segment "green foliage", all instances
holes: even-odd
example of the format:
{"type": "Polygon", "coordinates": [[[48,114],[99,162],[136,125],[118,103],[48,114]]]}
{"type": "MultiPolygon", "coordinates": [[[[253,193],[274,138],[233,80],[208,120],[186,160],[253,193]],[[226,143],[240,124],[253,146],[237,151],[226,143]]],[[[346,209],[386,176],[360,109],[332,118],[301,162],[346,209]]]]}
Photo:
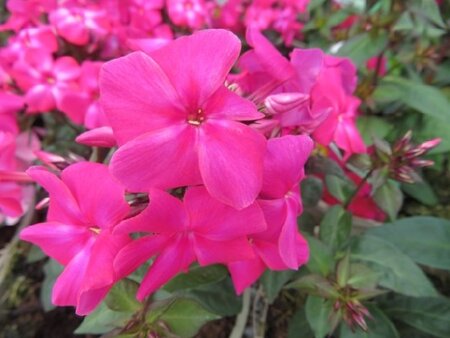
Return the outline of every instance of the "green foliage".
{"type": "Polygon", "coordinates": [[[182,338],[189,338],[195,335],[205,322],[220,318],[218,316],[206,310],[198,303],[189,299],[178,299],[171,303],[168,307],[158,318],[158,321],[165,323],[171,332],[182,338]]]}
{"type": "Polygon", "coordinates": [[[368,234],[381,238],[385,241],[389,242],[416,262],[425,265],[436,268],[450,270],[450,221],[433,217],[423,217],[419,216],[417,217],[405,218],[389,224],[369,230],[368,234]]]}
{"type": "Polygon", "coordinates": [[[380,274],[379,284],[384,287],[399,293],[406,295],[418,297],[430,297],[437,296],[436,290],[419,267],[407,256],[392,244],[381,238],[369,235],[364,235],[355,239],[352,248],[352,257],[357,260],[369,263],[372,269],[380,274]]]}
{"type": "Polygon", "coordinates": [[[411,297],[397,296],[392,299],[390,299],[382,304],[385,313],[395,320],[402,322],[423,332],[428,336],[444,338],[449,337],[450,329],[450,302],[447,298],[441,297],[433,297],[419,298],[411,297]]]}

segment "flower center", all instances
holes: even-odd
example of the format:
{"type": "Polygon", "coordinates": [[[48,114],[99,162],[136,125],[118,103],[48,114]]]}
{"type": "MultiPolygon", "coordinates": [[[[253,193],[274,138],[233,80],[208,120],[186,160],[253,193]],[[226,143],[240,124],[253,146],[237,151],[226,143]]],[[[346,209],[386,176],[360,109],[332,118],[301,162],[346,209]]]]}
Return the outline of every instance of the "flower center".
{"type": "Polygon", "coordinates": [[[205,119],[205,117],[203,109],[199,108],[197,110],[189,114],[187,120],[188,123],[195,126],[199,126],[205,119]]]}
{"type": "Polygon", "coordinates": [[[101,230],[100,228],[96,226],[91,226],[93,227],[89,227],[89,230],[95,234],[96,235],[100,234],[101,230]]]}

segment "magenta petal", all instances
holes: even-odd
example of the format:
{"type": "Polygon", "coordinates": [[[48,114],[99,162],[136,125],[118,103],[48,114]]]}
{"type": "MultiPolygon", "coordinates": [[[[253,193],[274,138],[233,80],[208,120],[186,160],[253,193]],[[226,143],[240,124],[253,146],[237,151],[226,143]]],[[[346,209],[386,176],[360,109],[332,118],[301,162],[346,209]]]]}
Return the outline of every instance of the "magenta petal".
{"type": "Polygon", "coordinates": [[[186,212],[182,202],[178,199],[166,192],[152,188],[149,192],[149,197],[150,201],[148,206],[140,213],[136,216],[122,222],[114,229],[115,233],[149,232],[171,234],[184,230],[186,227],[188,220],[186,212]]]}
{"type": "Polygon", "coordinates": [[[254,249],[257,254],[268,267],[273,270],[285,270],[289,267],[285,264],[280,255],[280,251],[285,249],[280,248],[277,240],[273,242],[257,241],[255,239],[254,249]]]}
{"type": "Polygon", "coordinates": [[[47,112],[55,108],[56,103],[54,97],[52,93],[52,89],[48,85],[38,84],[32,88],[26,93],[25,98],[27,106],[27,112],[32,113],[47,112]]]}
{"type": "Polygon", "coordinates": [[[231,274],[232,279],[237,295],[241,294],[244,290],[252,284],[265,272],[266,266],[258,256],[257,258],[250,260],[241,261],[233,262],[228,264],[228,268],[231,274]]]}
{"type": "Polygon", "coordinates": [[[92,129],[81,134],[76,138],[76,142],[82,144],[94,147],[103,147],[110,148],[116,146],[116,140],[114,136],[113,131],[111,127],[101,127],[92,129]]]}
{"type": "Polygon", "coordinates": [[[130,274],[147,261],[159,252],[168,244],[171,237],[155,235],[157,236],[145,236],[133,241],[121,249],[114,260],[114,270],[117,278],[119,279],[125,277],[130,274]]]}
{"type": "Polygon", "coordinates": [[[204,109],[210,118],[219,119],[228,119],[241,121],[250,120],[255,120],[263,118],[264,114],[258,112],[254,103],[249,100],[245,99],[223,86],[218,89],[208,100],[204,109]]]}
{"type": "Polygon", "coordinates": [[[210,29],[197,32],[189,36],[185,36],[177,39],[166,46],[152,53],[151,55],[161,67],[170,79],[177,91],[184,100],[183,104],[187,107],[200,107],[219,87],[223,85],[228,74],[239,55],[241,44],[237,36],[227,30],[217,29],[210,29]],[[183,56],[184,62],[180,62],[180,56],[183,56]]]}
{"type": "Polygon", "coordinates": [[[130,237],[126,235],[113,235],[108,231],[102,231],[96,238],[95,242],[92,247],[91,256],[87,269],[82,291],[101,288],[109,286],[118,280],[118,279],[114,271],[113,264],[115,258],[120,250],[131,241],[130,237]]]}
{"type": "Polygon", "coordinates": [[[263,160],[266,146],[266,142],[263,136],[254,130],[240,123],[232,121],[223,121],[209,120],[200,129],[198,147],[200,170],[204,183],[209,193],[215,198],[224,203],[239,209],[244,208],[252,204],[259,193],[262,185],[263,160]]]}
{"type": "Polygon", "coordinates": [[[106,228],[114,226],[128,214],[129,208],[124,196],[125,190],[109,173],[108,167],[102,164],[89,162],[80,162],[66,168],[61,175],[63,181],[71,191],[78,202],[81,210],[88,222],[95,226],[106,228]]]}
{"type": "Polygon", "coordinates": [[[87,243],[85,247],[70,261],[56,281],[52,291],[52,303],[59,306],[77,306],[81,289],[82,289],[87,267],[88,266],[91,253],[92,245],[95,239],[93,239],[87,243]]]}
{"type": "Polygon", "coordinates": [[[20,233],[20,239],[30,242],[38,246],[49,256],[64,265],[68,264],[71,259],[79,252],[81,251],[89,239],[91,235],[88,230],[84,227],[63,224],[56,222],[48,222],[46,223],[40,223],[24,228],[20,233]]]}
{"type": "Polygon", "coordinates": [[[218,263],[224,263],[224,264],[235,261],[251,259],[255,258],[254,252],[246,237],[240,237],[232,240],[222,241],[212,240],[200,235],[195,235],[194,240],[194,249],[198,260],[201,265],[206,265],[218,263]]]}
{"type": "Polygon", "coordinates": [[[324,66],[324,58],[325,56],[323,51],[319,49],[294,49],[290,56],[292,65],[294,66],[298,74],[297,81],[299,86],[299,90],[304,93],[309,93],[316,82],[324,66]]]}
{"type": "Polygon", "coordinates": [[[112,285],[111,285],[98,289],[88,290],[80,293],[76,310],[76,315],[83,316],[87,315],[93,311],[106,296],[110,289],[111,289],[112,285]]]}
{"type": "Polygon", "coordinates": [[[295,71],[291,64],[281,54],[268,39],[263,36],[256,28],[248,28],[246,34],[246,39],[256,55],[259,63],[260,63],[265,71],[280,81],[285,81],[295,76],[295,71]]]}
{"type": "Polygon", "coordinates": [[[281,198],[292,189],[294,185],[297,185],[303,174],[305,164],[313,148],[313,141],[307,136],[302,135],[296,136],[289,135],[277,138],[270,139],[267,144],[267,151],[264,163],[264,169],[263,186],[261,194],[265,198],[281,198]]]}
{"type": "Polygon", "coordinates": [[[184,198],[184,202],[189,215],[191,225],[195,232],[213,240],[225,240],[247,235],[247,234],[259,232],[264,230],[266,226],[264,216],[261,209],[257,203],[255,203],[246,208],[241,210],[237,210],[218,201],[210,196],[204,187],[192,187],[187,190],[184,198]]]}
{"type": "Polygon", "coordinates": [[[47,217],[47,221],[56,221],[67,224],[84,224],[84,217],[81,213],[77,202],[72,194],[65,184],[53,174],[42,167],[35,166],[28,169],[27,172],[33,179],[47,190],[50,196],[50,205],[47,217]]]}
{"type": "Polygon", "coordinates": [[[154,60],[142,52],[135,52],[106,63],[102,68],[100,74],[100,101],[120,145],[140,135],[172,124],[176,121],[184,120],[185,116],[182,109],[179,105],[178,95],[164,72],[154,60]]]}
{"type": "Polygon", "coordinates": [[[296,269],[308,259],[307,252],[303,255],[299,256],[298,251],[300,248],[297,247],[299,238],[298,226],[297,224],[298,208],[297,201],[290,199],[286,199],[287,207],[287,211],[286,218],[281,231],[279,239],[279,249],[280,255],[282,259],[287,266],[292,269],[296,269]]]}
{"type": "Polygon", "coordinates": [[[127,143],[118,149],[111,161],[111,170],[114,176],[118,178],[130,191],[139,192],[147,191],[152,188],[159,188],[164,189],[197,184],[201,183],[201,180],[198,168],[198,160],[196,152],[196,148],[197,128],[193,127],[186,123],[183,123],[142,135],[136,139],[127,143]]]}
{"type": "Polygon", "coordinates": [[[176,236],[176,239],[166,246],[166,247],[156,259],[145,276],[137,293],[137,299],[142,300],[155,291],[167,282],[173,277],[179,273],[187,270],[191,263],[195,262],[195,256],[190,241],[187,236],[176,236]]]}
{"type": "Polygon", "coordinates": [[[74,58],[68,56],[64,56],[56,59],[53,67],[53,71],[56,77],[60,81],[65,81],[76,80],[80,75],[80,68],[77,62],[74,58]]]}

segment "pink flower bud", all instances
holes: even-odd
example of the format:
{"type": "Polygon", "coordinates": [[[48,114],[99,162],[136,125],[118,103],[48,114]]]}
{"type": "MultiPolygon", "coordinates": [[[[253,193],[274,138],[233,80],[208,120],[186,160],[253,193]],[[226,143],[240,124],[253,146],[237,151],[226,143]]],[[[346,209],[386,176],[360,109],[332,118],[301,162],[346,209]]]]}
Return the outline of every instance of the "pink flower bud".
{"type": "Polygon", "coordinates": [[[275,94],[268,96],[265,100],[265,105],[267,110],[270,114],[275,115],[285,113],[289,111],[295,110],[299,110],[308,103],[309,95],[297,92],[295,93],[285,93],[275,94]]]}

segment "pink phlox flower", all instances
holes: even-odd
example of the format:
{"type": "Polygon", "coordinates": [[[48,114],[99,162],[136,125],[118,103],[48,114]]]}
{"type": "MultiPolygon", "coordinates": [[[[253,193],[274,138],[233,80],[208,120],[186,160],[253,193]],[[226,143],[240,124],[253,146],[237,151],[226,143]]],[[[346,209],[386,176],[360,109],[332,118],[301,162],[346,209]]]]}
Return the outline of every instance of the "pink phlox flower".
{"type": "MultiPolygon", "coordinates": [[[[296,129],[299,133],[311,133],[329,114],[331,110],[331,103],[325,98],[311,99],[311,91],[317,80],[324,65],[324,53],[317,49],[304,50],[296,49],[292,52],[290,61],[283,57],[279,52],[257,29],[247,29],[247,41],[254,48],[243,55],[239,62],[239,67],[243,71],[241,77],[235,77],[235,81],[244,92],[248,93],[248,97],[255,101],[259,105],[264,104],[267,109],[268,117],[272,122],[269,126],[268,130],[263,127],[264,132],[272,133],[271,128],[277,133],[282,128],[296,129]]],[[[261,129],[261,124],[266,121],[257,121],[256,128],[261,129]]]]}
{"type": "Polygon", "coordinates": [[[258,202],[264,213],[267,226],[265,231],[249,235],[250,240],[257,256],[253,259],[234,262],[228,264],[236,291],[240,293],[259,278],[266,268],[273,270],[297,269],[308,260],[309,253],[306,241],[300,234],[297,227],[297,217],[302,212],[302,208],[299,189],[299,184],[304,176],[304,165],[313,148],[313,141],[307,136],[295,136],[290,135],[278,138],[268,140],[268,149],[265,160],[264,183],[260,198],[258,202]]]}
{"type": "Polygon", "coordinates": [[[226,30],[206,30],[178,39],[148,56],[138,51],[121,58],[108,62],[103,66],[100,78],[101,104],[114,131],[114,135],[120,147],[111,160],[111,168],[113,175],[123,182],[130,191],[147,191],[154,187],[164,189],[203,183],[213,197],[237,208],[243,208],[253,203],[261,188],[263,163],[266,141],[262,135],[239,121],[255,120],[262,117],[251,102],[242,98],[224,86],[225,79],[239,54],[240,42],[236,36],[226,30]],[[182,60],[178,55],[185,55],[182,60]]]}
{"type": "Polygon", "coordinates": [[[358,108],[360,104],[360,100],[352,95],[355,88],[357,79],[355,66],[348,59],[328,56],[326,56],[325,61],[326,66],[320,75],[317,82],[312,91],[312,97],[317,99],[326,98],[332,103],[333,107],[331,113],[327,118],[314,132],[313,136],[317,141],[323,145],[328,145],[332,140],[342,149],[346,152],[346,156],[355,153],[362,153],[366,152],[366,148],[359,132],[356,127],[356,118],[358,114],[358,108]]]}
{"type": "Polygon", "coordinates": [[[0,25],[0,31],[7,30],[13,30],[17,31],[26,26],[33,25],[39,25],[41,22],[41,18],[42,14],[46,13],[57,6],[57,0],[9,0],[6,2],[6,6],[10,15],[6,22],[2,25],[0,25]]]}
{"type": "Polygon", "coordinates": [[[208,13],[206,4],[204,0],[167,0],[166,4],[169,17],[172,22],[176,25],[193,29],[195,30],[203,27],[208,19],[208,13]]]}
{"type": "Polygon", "coordinates": [[[26,52],[24,59],[16,62],[13,67],[12,72],[12,76],[20,88],[26,92],[25,99],[27,106],[27,112],[32,113],[36,113],[47,112],[57,107],[65,93],[71,90],[76,90],[76,82],[80,74],[80,68],[76,60],[68,56],[62,56],[53,61],[53,57],[45,51],[36,50],[26,52]]]}
{"type": "Polygon", "coordinates": [[[183,202],[165,192],[154,189],[150,191],[150,205],[138,215],[121,223],[117,228],[117,233],[144,232],[149,234],[131,243],[120,252],[115,261],[114,266],[120,276],[127,275],[153,256],[157,256],[144,278],[138,291],[137,298],[141,300],[164,284],[177,274],[186,271],[193,262],[198,261],[201,266],[218,263],[225,264],[234,261],[250,259],[255,256],[246,236],[250,233],[256,233],[264,230],[266,226],[263,214],[258,204],[254,203],[245,209],[237,210],[218,201],[210,196],[204,187],[191,187],[186,190],[183,202]]]}
{"type": "Polygon", "coordinates": [[[59,109],[69,116],[72,121],[79,124],[84,124],[89,129],[97,128],[110,125],[99,103],[99,73],[103,62],[84,61],[81,66],[80,72],[80,76],[77,82],[77,87],[70,91],[65,92],[58,105],[59,109]]]}
{"type": "Polygon", "coordinates": [[[129,207],[124,198],[124,190],[120,184],[109,175],[108,169],[105,165],[85,162],[81,162],[70,166],[61,172],[61,179],[41,167],[32,167],[26,172],[49,192],[50,202],[46,222],[33,225],[22,230],[20,234],[20,238],[37,245],[49,256],[64,266],[64,270],[55,283],[52,294],[52,301],[55,305],[64,306],[76,306],[76,314],[85,315],[91,312],[105,296],[111,287],[117,279],[113,270],[113,260],[119,250],[129,242],[129,237],[125,235],[116,235],[112,233],[113,228],[129,213],[129,207]]]}
{"type": "Polygon", "coordinates": [[[64,5],[50,12],[49,17],[50,24],[55,27],[57,34],[73,44],[82,46],[98,40],[104,37],[109,32],[110,26],[110,22],[108,18],[107,12],[100,7],[92,4],[88,5],[75,4],[73,5],[64,5]]]}

